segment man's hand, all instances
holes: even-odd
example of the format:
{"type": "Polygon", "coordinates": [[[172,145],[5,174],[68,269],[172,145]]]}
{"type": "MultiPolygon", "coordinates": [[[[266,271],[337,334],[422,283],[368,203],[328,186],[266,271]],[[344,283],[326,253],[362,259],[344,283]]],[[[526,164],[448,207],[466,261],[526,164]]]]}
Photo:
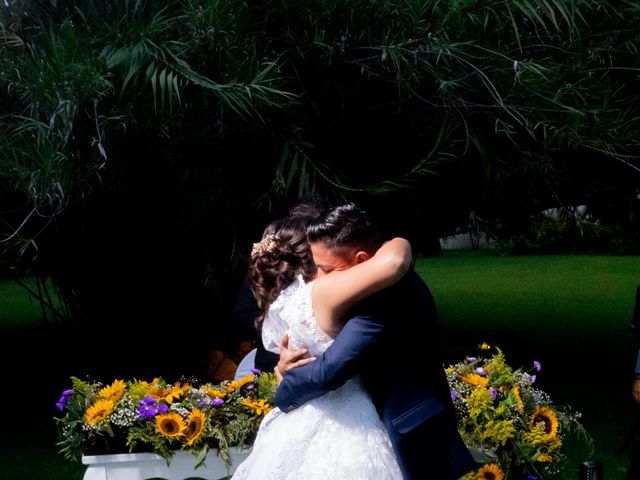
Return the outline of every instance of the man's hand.
{"type": "Polygon", "coordinates": [[[305,357],[308,353],[307,349],[290,350],[288,345],[289,341],[288,335],[285,335],[282,340],[280,347],[280,357],[278,363],[274,369],[274,371],[279,383],[285,374],[290,370],[307,364],[315,360],[316,357],[305,357]]]}
{"type": "Polygon", "coordinates": [[[632,386],[632,395],[636,403],[640,404],[640,378],[635,378],[635,379],[632,386]]]}

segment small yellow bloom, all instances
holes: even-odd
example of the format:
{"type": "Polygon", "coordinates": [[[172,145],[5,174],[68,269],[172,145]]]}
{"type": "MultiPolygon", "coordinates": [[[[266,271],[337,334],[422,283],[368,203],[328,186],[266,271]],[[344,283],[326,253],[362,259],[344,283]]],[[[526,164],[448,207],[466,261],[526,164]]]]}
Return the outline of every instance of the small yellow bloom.
{"type": "Polygon", "coordinates": [[[482,350],[487,350],[491,349],[491,346],[485,342],[484,342],[478,347],[482,350]]]}
{"type": "Polygon", "coordinates": [[[537,457],[537,461],[543,463],[549,463],[553,461],[553,457],[551,455],[545,454],[541,454],[537,457]]]}
{"type": "Polygon", "coordinates": [[[524,405],[522,399],[520,395],[518,386],[514,386],[512,390],[512,392],[515,398],[517,406],[518,411],[520,414],[524,414],[524,405]]]}

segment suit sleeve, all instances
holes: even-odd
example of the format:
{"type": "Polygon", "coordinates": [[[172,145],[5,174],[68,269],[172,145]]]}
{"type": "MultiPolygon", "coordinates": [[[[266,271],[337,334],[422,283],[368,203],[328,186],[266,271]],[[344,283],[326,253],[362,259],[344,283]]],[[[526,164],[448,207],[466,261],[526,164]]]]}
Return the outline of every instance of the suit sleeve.
{"type": "Polygon", "coordinates": [[[379,316],[369,315],[361,315],[350,318],[334,341],[324,353],[314,361],[307,365],[290,370],[284,377],[276,392],[275,403],[283,412],[288,412],[309,401],[341,386],[359,372],[360,366],[370,350],[374,347],[385,328],[385,324],[379,316]]]}

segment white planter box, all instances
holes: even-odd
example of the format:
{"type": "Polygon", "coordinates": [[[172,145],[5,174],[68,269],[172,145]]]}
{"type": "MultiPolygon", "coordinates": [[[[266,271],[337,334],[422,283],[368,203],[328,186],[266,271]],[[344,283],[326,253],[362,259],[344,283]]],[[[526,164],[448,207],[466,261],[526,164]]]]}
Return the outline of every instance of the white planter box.
{"type": "Polygon", "coordinates": [[[249,455],[250,449],[231,448],[232,464],[230,471],[227,471],[226,465],[218,455],[217,450],[210,450],[203,465],[195,469],[196,456],[188,452],[180,451],[175,453],[168,467],[165,459],[157,454],[144,453],[83,456],[82,463],[88,466],[84,476],[82,480],[144,480],[158,477],[168,480],[181,480],[194,477],[209,480],[219,480],[234,472],[236,467],[249,455]]]}

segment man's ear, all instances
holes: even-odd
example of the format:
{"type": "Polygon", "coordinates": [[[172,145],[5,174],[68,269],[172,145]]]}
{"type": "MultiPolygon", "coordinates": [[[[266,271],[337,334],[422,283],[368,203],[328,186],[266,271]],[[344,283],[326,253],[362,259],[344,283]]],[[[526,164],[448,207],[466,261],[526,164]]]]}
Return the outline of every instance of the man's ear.
{"type": "Polygon", "coordinates": [[[359,264],[371,258],[371,256],[368,252],[364,251],[358,251],[355,255],[356,264],[359,264]]]}

